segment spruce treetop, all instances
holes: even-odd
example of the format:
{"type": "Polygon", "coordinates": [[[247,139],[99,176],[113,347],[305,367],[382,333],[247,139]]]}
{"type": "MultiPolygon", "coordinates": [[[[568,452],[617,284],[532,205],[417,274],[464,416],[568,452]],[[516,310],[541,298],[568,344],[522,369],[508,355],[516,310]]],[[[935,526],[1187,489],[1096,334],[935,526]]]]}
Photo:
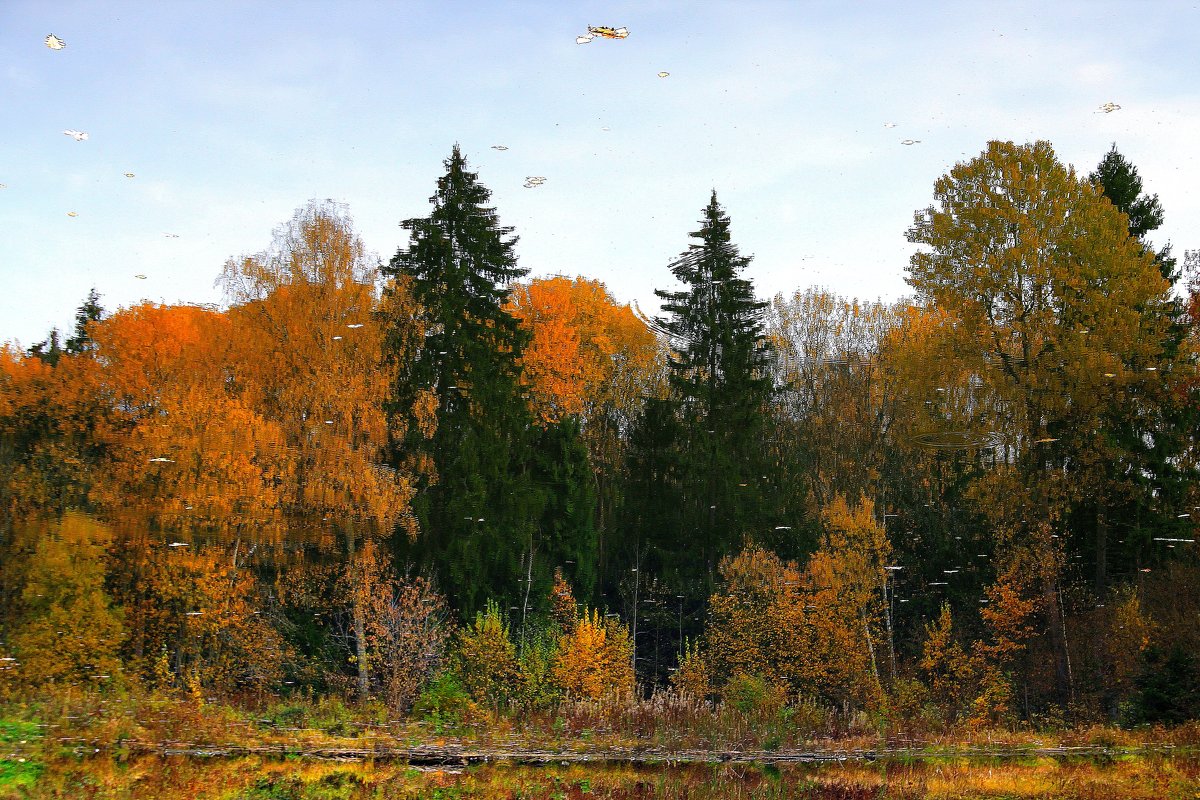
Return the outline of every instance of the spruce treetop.
{"type": "Polygon", "coordinates": [[[1113,144],[1094,172],[1088,176],[1089,181],[1100,186],[1103,192],[1114,205],[1129,217],[1129,233],[1140,240],[1148,233],[1160,227],[1164,219],[1164,213],[1157,195],[1142,195],[1143,183],[1137,169],[1124,158],[1113,144]]]}
{"type": "Polygon", "coordinates": [[[700,229],[689,235],[696,240],[670,267],[677,279],[688,286],[677,292],[656,290],[656,295],[665,301],[662,307],[672,317],[656,320],[671,336],[678,350],[672,361],[672,383],[683,397],[697,399],[710,393],[700,388],[763,381],[767,363],[762,316],[768,304],[754,300],[752,284],[740,275],[752,259],[740,254],[730,235],[730,219],[718,202],[715,189],[704,211],[700,229]]]}
{"type": "MultiPolygon", "coordinates": [[[[1088,180],[1099,187],[1103,193],[1117,209],[1127,215],[1129,234],[1150,248],[1145,236],[1160,227],[1164,220],[1164,213],[1157,195],[1142,194],[1143,184],[1137,169],[1118,152],[1114,143],[1095,171],[1088,176],[1088,180]]],[[[1176,259],[1171,254],[1171,247],[1169,243],[1155,254],[1160,273],[1173,284],[1178,278],[1176,259]]]]}
{"type": "Polygon", "coordinates": [[[408,273],[416,279],[418,289],[464,290],[472,295],[500,306],[507,293],[507,285],[529,271],[518,267],[514,249],[518,237],[510,236],[514,228],[501,226],[495,209],[487,205],[492,193],[478,181],[478,174],[467,169],[466,161],[457,143],[445,163],[446,173],[438,179],[436,193],[429,199],[434,208],[429,216],[405,219],[400,226],[411,232],[410,246],[397,252],[387,269],[391,274],[408,273]]]}

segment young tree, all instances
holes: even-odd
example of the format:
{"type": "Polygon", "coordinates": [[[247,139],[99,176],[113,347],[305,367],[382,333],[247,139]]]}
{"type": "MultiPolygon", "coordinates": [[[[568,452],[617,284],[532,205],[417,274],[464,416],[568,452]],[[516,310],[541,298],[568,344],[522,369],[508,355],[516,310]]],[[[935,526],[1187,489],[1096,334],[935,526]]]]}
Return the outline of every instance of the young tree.
{"type": "Polygon", "coordinates": [[[618,621],[601,615],[597,610],[585,611],[573,626],[561,635],[552,668],[554,679],[569,699],[599,700],[607,696],[622,696],[632,692],[634,685],[634,674],[632,658],[632,644],[627,627],[618,621]]]}

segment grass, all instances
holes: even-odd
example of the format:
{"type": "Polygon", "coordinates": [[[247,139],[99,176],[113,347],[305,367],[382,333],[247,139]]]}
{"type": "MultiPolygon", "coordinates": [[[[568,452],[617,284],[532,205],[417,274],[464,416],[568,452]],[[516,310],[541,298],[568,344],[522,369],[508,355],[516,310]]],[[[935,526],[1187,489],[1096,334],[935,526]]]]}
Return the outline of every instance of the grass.
{"type": "Polygon", "coordinates": [[[38,724],[28,720],[12,717],[0,717],[0,798],[19,797],[19,793],[35,786],[45,766],[41,758],[42,735],[38,724]]]}
{"type": "Polygon", "coordinates": [[[1015,751],[1080,747],[1136,750],[1148,745],[1193,749],[1200,744],[1200,724],[1129,730],[1096,726],[1078,730],[1041,731],[1024,728],[979,730],[964,728],[918,735],[882,729],[862,716],[845,720],[827,710],[802,702],[764,707],[717,705],[665,693],[641,701],[577,702],[540,710],[470,708],[449,722],[443,714],[421,719],[389,720],[386,709],[376,704],[350,705],[337,698],[252,701],[240,704],[204,703],[153,694],[76,692],[0,707],[0,720],[12,720],[0,729],[0,743],[12,737],[16,725],[31,736],[44,730],[48,748],[70,752],[85,745],[118,753],[145,745],[179,743],[201,747],[269,747],[300,751],[321,748],[460,744],[474,748],[503,750],[526,749],[591,752],[624,748],[669,760],[671,752],[707,750],[784,752],[802,750],[904,750],[925,756],[980,751],[1015,751]],[[30,720],[51,720],[44,728],[29,729],[30,720]]]}

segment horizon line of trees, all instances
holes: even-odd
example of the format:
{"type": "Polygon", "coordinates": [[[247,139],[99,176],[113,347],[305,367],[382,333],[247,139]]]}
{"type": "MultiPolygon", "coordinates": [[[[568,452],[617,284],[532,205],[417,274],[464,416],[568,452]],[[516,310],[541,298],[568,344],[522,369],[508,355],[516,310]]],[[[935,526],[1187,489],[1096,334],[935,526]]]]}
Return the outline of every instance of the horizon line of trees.
{"type": "Polygon", "coordinates": [[[661,685],[712,698],[752,681],[842,708],[941,709],[949,718],[988,722],[1066,708],[1079,718],[1187,719],[1200,713],[1196,622],[1200,620],[1200,565],[1195,557],[1198,291],[1195,253],[1187,253],[1188,297],[1173,296],[1182,273],[1169,245],[1156,251],[1147,237],[1163,222],[1162,208],[1115,146],[1086,178],[1058,161],[1049,143],[994,143],[935,182],[933,204],[913,215],[910,299],[891,304],[842,299],[816,289],[759,301],[714,190],[685,252],[668,266],[682,289],[660,292],[662,316],[647,321],[586,277],[524,280],[511,235],[456,145],[425,216],[402,222],[411,239],[385,266],[372,263],[344,207],[312,201],[278,229],[268,250],[228,260],[221,275],[227,310],[145,303],[105,316],[95,289],[79,308],[72,336],[0,352],[0,652],[0,680],[19,686],[127,679],[201,693],[280,683],[387,698],[404,708],[448,665],[477,699],[520,685],[523,699],[597,695],[605,686],[661,685]]]}

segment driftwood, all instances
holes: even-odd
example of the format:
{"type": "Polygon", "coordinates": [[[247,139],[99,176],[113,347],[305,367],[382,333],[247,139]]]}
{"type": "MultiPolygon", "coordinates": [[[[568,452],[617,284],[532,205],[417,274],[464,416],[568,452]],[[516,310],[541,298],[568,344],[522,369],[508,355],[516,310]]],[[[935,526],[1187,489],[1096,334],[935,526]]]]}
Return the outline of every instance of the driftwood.
{"type": "MultiPolygon", "coordinates": [[[[400,761],[416,767],[449,767],[491,763],[530,765],[573,764],[623,764],[673,766],[728,763],[737,764],[771,764],[849,762],[870,762],[880,760],[928,760],[946,758],[1009,759],[1036,757],[1063,758],[1071,757],[1110,758],[1120,755],[1193,754],[1192,748],[1178,748],[1167,745],[1147,745],[1136,748],[1116,748],[1093,746],[1023,748],[974,747],[934,752],[907,748],[803,750],[775,750],[703,749],[669,750],[661,747],[639,748],[605,747],[586,750],[550,750],[508,745],[482,747],[453,744],[402,746],[391,743],[380,743],[367,747],[309,747],[297,744],[247,746],[228,744],[218,745],[177,742],[147,742],[127,740],[120,745],[127,753],[139,755],[179,756],[193,758],[232,758],[250,756],[282,757],[351,762],[376,761],[400,761]]],[[[82,751],[104,752],[90,746],[78,748],[82,751]]]]}

